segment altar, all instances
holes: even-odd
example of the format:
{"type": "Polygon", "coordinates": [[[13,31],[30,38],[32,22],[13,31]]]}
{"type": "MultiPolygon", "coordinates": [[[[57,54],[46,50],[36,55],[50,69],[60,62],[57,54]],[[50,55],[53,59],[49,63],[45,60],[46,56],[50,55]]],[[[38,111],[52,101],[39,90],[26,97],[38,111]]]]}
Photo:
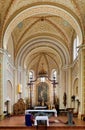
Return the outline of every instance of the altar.
{"type": "Polygon", "coordinates": [[[41,116],[45,116],[48,115],[46,116],[52,115],[57,117],[57,111],[54,109],[50,110],[44,109],[45,110],[42,109],[40,110],[25,110],[25,115],[30,113],[34,115],[35,117],[38,116],[43,115],[41,116]]]}
{"type": "Polygon", "coordinates": [[[46,121],[47,126],[49,126],[49,123],[48,116],[36,116],[34,123],[34,125],[38,125],[37,122],[40,121],[46,121]]]}

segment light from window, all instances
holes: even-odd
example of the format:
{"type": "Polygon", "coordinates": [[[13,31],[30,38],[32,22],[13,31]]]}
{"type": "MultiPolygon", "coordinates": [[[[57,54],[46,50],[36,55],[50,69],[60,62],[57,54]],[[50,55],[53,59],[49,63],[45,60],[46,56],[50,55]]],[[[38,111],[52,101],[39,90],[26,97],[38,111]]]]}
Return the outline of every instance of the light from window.
{"type": "Polygon", "coordinates": [[[33,79],[33,72],[31,70],[29,73],[29,80],[32,79],[33,79]]]}
{"type": "Polygon", "coordinates": [[[75,60],[78,55],[78,48],[77,48],[79,45],[79,39],[78,34],[74,40],[73,47],[73,60],[75,60]]]}
{"type": "Polygon", "coordinates": [[[55,69],[52,74],[52,79],[54,76],[57,81],[57,71],[55,69]]]}
{"type": "Polygon", "coordinates": [[[40,78],[41,82],[45,82],[45,77],[42,77],[40,78]]]}

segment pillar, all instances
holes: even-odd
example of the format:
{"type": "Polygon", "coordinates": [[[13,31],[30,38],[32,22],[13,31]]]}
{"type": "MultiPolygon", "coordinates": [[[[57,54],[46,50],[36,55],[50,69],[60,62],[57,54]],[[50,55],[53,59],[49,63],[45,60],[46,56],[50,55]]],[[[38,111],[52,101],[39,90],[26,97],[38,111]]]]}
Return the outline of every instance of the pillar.
{"type": "Polygon", "coordinates": [[[0,51],[0,121],[2,119],[3,115],[3,55],[0,51]]]}
{"type": "Polygon", "coordinates": [[[80,105],[79,114],[82,115],[80,114],[85,114],[85,44],[84,44],[80,46],[79,51],[79,91],[78,89],[79,95],[80,105]]]}
{"type": "Polygon", "coordinates": [[[71,100],[72,86],[72,70],[71,72],[72,68],[71,67],[73,66],[69,65],[68,66],[64,66],[63,69],[63,70],[65,74],[64,78],[65,76],[65,89],[67,100],[66,108],[72,107],[71,106],[71,100]]]}

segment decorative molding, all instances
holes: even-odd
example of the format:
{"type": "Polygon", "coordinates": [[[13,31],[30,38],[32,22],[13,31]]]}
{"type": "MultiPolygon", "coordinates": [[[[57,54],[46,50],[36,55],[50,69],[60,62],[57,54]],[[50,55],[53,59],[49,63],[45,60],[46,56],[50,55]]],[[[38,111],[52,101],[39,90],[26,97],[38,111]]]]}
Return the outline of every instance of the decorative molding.
{"type": "Polygon", "coordinates": [[[62,66],[62,69],[65,70],[72,68],[72,67],[77,63],[78,59],[77,57],[75,61],[74,60],[72,64],[62,66]]]}
{"type": "Polygon", "coordinates": [[[8,51],[1,48],[0,49],[0,53],[4,55],[6,55],[8,62],[6,63],[10,64],[8,65],[12,67],[11,68],[15,70],[17,68],[10,62],[9,57],[10,59],[8,51]]]}
{"type": "Polygon", "coordinates": [[[82,49],[85,49],[85,44],[81,44],[81,45],[76,47],[79,49],[78,52],[82,49]]]}

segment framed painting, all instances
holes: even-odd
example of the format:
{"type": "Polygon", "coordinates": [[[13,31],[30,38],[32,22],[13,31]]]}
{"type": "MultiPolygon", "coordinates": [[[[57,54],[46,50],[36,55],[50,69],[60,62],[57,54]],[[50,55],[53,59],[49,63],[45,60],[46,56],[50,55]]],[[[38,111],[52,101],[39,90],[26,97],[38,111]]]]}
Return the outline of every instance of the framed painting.
{"type": "Polygon", "coordinates": [[[38,85],[37,89],[38,91],[38,102],[47,102],[48,100],[48,90],[49,88],[47,83],[45,82],[40,82],[38,85]]]}

